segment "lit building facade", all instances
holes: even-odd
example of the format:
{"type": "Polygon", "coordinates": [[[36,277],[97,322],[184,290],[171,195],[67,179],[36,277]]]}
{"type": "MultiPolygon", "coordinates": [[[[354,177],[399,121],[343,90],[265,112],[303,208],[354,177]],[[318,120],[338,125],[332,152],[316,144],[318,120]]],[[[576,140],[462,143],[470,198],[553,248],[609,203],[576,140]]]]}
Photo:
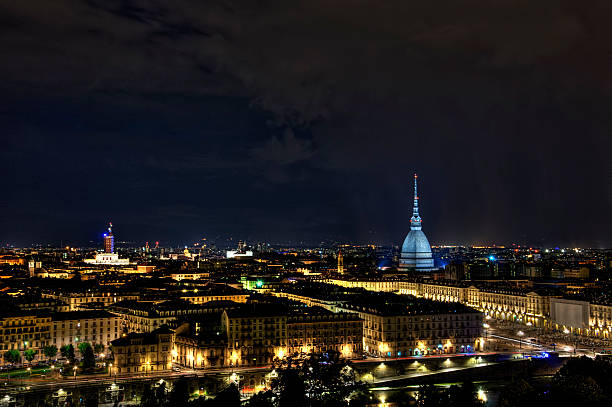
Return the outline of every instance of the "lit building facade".
{"type": "Polygon", "coordinates": [[[44,298],[49,298],[64,301],[68,306],[70,311],[75,311],[87,307],[88,304],[100,304],[105,307],[118,302],[128,300],[138,300],[140,296],[136,293],[122,292],[114,292],[110,291],[106,292],[88,292],[73,292],[51,291],[43,291],[41,295],[44,298]]]}
{"type": "Polygon", "coordinates": [[[211,301],[231,301],[241,303],[245,303],[250,295],[249,293],[243,292],[236,290],[236,292],[217,292],[219,293],[211,292],[200,292],[196,289],[192,291],[185,290],[185,292],[181,294],[179,298],[182,300],[188,301],[194,304],[203,304],[207,303],[211,301]]]}
{"type": "Polygon", "coordinates": [[[343,313],[321,312],[311,313],[305,312],[301,314],[290,315],[287,320],[287,354],[300,354],[319,353],[333,351],[340,353],[345,358],[352,359],[361,356],[363,351],[363,321],[359,316],[353,313],[343,313]]]}
{"type": "MultiPolygon", "coordinates": [[[[174,321],[212,312],[221,312],[224,308],[211,306],[213,302],[206,304],[208,306],[200,306],[186,301],[178,300],[154,304],[150,302],[126,301],[117,303],[110,306],[108,310],[119,317],[122,332],[135,332],[137,333],[150,332],[164,325],[171,325],[174,321]]],[[[223,305],[232,308],[232,303],[223,305]]]]}
{"type": "MultiPolygon", "coordinates": [[[[363,350],[374,355],[384,357],[395,357],[430,354],[469,352],[482,349],[484,344],[481,336],[483,313],[461,304],[444,304],[439,302],[384,293],[393,292],[393,282],[373,281],[373,286],[378,295],[366,295],[362,292],[337,292],[329,286],[299,286],[295,288],[289,285],[272,294],[307,304],[322,304],[327,309],[342,315],[346,313],[355,313],[362,322],[363,350]]],[[[350,281],[352,288],[366,288],[362,283],[357,286],[350,281]]]]}
{"type": "Polygon", "coordinates": [[[51,317],[47,315],[38,315],[34,313],[26,312],[8,312],[0,317],[0,356],[4,363],[8,363],[5,359],[5,352],[9,350],[14,350],[23,351],[27,349],[33,349],[36,353],[35,360],[42,360],[44,356],[42,351],[44,347],[50,345],[50,335],[51,317]]]}
{"type": "Polygon", "coordinates": [[[172,352],[174,332],[166,327],[162,327],[152,332],[146,333],[132,333],[112,341],[114,359],[111,367],[110,365],[111,373],[133,373],[140,372],[145,373],[163,371],[169,371],[172,367],[172,352]]]}
{"type": "Polygon", "coordinates": [[[269,364],[276,358],[334,351],[347,358],[355,358],[361,355],[363,348],[363,321],[355,314],[330,312],[318,307],[302,308],[293,313],[275,306],[237,309],[223,312],[222,327],[227,336],[227,355],[226,362],[236,366],[252,366],[269,364]]]}
{"type": "Polygon", "coordinates": [[[222,317],[222,328],[227,333],[228,347],[228,352],[231,357],[234,366],[264,365],[270,364],[278,353],[287,348],[287,316],[272,307],[261,307],[256,310],[247,308],[236,310],[224,311],[222,317]]]}
{"type": "Polygon", "coordinates": [[[363,327],[363,346],[365,351],[379,357],[391,357],[414,356],[471,352],[483,349],[484,343],[482,339],[482,314],[475,312],[469,312],[440,314],[408,315],[404,313],[397,314],[380,310],[364,308],[357,308],[357,314],[364,320],[363,327]]]}
{"type": "Polygon", "coordinates": [[[237,353],[229,354],[226,331],[218,330],[210,327],[198,321],[191,321],[182,324],[175,330],[174,345],[172,352],[173,362],[185,367],[189,367],[193,369],[200,369],[230,366],[230,363],[237,364],[237,353]]]}
{"type": "Polygon", "coordinates": [[[345,287],[358,288],[379,292],[384,291],[407,294],[444,302],[458,302],[474,308],[495,319],[513,321],[532,326],[560,331],[566,331],[582,335],[598,337],[606,339],[612,336],[612,304],[606,304],[583,302],[588,317],[578,322],[570,320],[563,320],[551,315],[553,305],[567,300],[560,299],[558,295],[541,291],[534,290],[485,287],[478,287],[471,285],[454,284],[449,282],[431,283],[395,279],[391,280],[351,280],[335,278],[325,281],[345,287]]]}
{"type": "Polygon", "coordinates": [[[119,322],[119,317],[106,311],[100,310],[93,310],[91,311],[83,311],[61,312],[52,314],[51,330],[50,334],[51,338],[51,344],[56,346],[58,349],[66,345],[73,345],[76,351],[80,342],[87,342],[93,345],[100,344],[107,348],[113,340],[117,339],[121,334],[119,322]]]}

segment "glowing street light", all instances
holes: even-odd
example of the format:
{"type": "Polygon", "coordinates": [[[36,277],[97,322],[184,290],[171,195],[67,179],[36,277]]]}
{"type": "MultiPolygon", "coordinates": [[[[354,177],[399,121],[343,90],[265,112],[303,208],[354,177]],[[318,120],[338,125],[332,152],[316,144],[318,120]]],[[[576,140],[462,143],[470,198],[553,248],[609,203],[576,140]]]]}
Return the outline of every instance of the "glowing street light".
{"type": "Polygon", "coordinates": [[[524,334],[524,332],[522,331],[518,331],[517,333],[519,337],[519,349],[523,348],[522,347],[522,337],[524,334]]]}

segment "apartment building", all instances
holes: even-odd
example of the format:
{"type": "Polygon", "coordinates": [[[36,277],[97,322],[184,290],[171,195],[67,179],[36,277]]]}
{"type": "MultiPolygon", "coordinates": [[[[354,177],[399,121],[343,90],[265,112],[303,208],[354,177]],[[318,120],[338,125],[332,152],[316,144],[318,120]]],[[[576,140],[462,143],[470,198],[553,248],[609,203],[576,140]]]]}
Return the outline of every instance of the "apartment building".
{"type": "Polygon", "coordinates": [[[45,298],[49,298],[64,301],[69,307],[69,311],[75,311],[81,309],[85,309],[89,306],[95,304],[105,307],[115,303],[127,300],[139,300],[139,294],[135,293],[116,291],[109,291],[103,292],[86,290],[88,291],[76,292],[50,291],[44,291],[41,295],[45,298]]]}
{"type": "Polygon", "coordinates": [[[50,335],[51,317],[48,315],[40,315],[30,311],[12,310],[8,310],[0,313],[0,353],[3,363],[8,363],[4,358],[4,353],[9,350],[14,350],[23,351],[27,349],[33,349],[36,353],[36,360],[43,358],[43,347],[50,345],[50,335]]]}
{"type": "Polygon", "coordinates": [[[87,342],[93,345],[102,344],[106,349],[111,342],[121,336],[120,321],[119,317],[109,312],[102,310],[91,310],[87,311],[76,311],[62,312],[51,314],[51,339],[50,344],[55,345],[58,349],[63,346],[72,344],[77,351],[78,344],[82,342],[87,342]]]}
{"type": "Polygon", "coordinates": [[[151,332],[141,333],[132,333],[112,341],[114,359],[111,367],[111,373],[121,374],[124,373],[135,373],[139,372],[146,373],[162,371],[169,371],[172,367],[172,350],[174,339],[174,331],[165,326],[157,329],[151,332]]]}
{"type": "Polygon", "coordinates": [[[190,319],[199,315],[214,313],[220,313],[225,309],[229,309],[236,308],[239,304],[232,301],[211,301],[206,303],[198,304],[183,300],[171,300],[158,303],[140,301],[123,301],[109,306],[107,310],[120,317],[122,330],[124,333],[137,332],[150,332],[164,325],[174,326],[179,321],[190,319]]]}

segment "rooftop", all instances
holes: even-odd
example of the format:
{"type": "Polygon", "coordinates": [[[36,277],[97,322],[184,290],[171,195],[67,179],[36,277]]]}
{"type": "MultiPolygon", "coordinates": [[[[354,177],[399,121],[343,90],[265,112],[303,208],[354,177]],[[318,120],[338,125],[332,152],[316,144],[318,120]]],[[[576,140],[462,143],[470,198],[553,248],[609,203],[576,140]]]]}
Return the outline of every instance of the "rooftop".
{"type": "Polygon", "coordinates": [[[53,322],[54,321],[79,320],[91,319],[114,318],[117,316],[107,311],[101,310],[87,310],[85,311],[80,311],[58,312],[50,314],[53,322]]]}

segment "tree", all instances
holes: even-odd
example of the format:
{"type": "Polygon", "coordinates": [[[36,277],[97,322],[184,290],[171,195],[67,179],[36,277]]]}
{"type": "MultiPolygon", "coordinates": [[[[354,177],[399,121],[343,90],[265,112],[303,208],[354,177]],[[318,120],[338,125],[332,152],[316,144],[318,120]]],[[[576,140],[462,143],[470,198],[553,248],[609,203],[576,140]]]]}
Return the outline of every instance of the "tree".
{"type": "Polygon", "coordinates": [[[527,407],[539,405],[538,395],[530,384],[525,379],[518,379],[512,381],[510,384],[506,385],[502,391],[501,391],[498,403],[500,407],[527,407]]]}
{"type": "Polygon", "coordinates": [[[21,355],[19,351],[17,350],[9,350],[4,353],[4,359],[10,363],[11,363],[15,364],[20,362],[21,360],[21,355]]]}
{"type": "Polygon", "coordinates": [[[84,350],[83,357],[83,368],[88,369],[95,367],[95,357],[94,352],[91,346],[87,346],[84,350]]]}
{"type": "Polygon", "coordinates": [[[166,402],[165,401],[167,396],[167,391],[166,382],[164,381],[157,386],[155,390],[155,397],[157,401],[158,399],[158,403],[162,404],[166,402]]]}
{"type": "Polygon", "coordinates": [[[296,369],[290,369],[280,373],[279,378],[272,382],[273,391],[277,394],[279,402],[279,407],[287,407],[291,406],[298,407],[306,406],[305,386],[305,382],[296,369]]]}
{"type": "Polygon", "coordinates": [[[274,407],[273,399],[275,394],[269,390],[265,392],[260,392],[252,396],[247,403],[247,407],[274,407]]]}
{"type": "Polygon", "coordinates": [[[174,384],[171,392],[169,398],[169,406],[183,406],[188,402],[189,398],[189,388],[187,380],[185,377],[180,377],[174,384]]]}
{"type": "Polygon", "coordinates": [[[58,352],[58,350],[56,346],[54,345],[44,346],[43,351],[44,355],[49,359],[51,359],[55,358],[58,352]]]}
{"type": "Polygon", "coordinates": [[[374,395],[370,392],[365,389],[356,391],[356,392],[352,394],[348,405],[351,407],[364,407],[370,405],[374,405],[378,402],[378,398],[374,397],[374,395]]]}
{"type": "Polygon", "coordinates": [[[141,399],[140,407],[159,407],[165,403],[165,382],[161,383],[157,389],[153,389],[150,385],[147,385],[144,390],[141,399]],[[158,390],[160,388],[162,388],[162,393],[163,397],[159,397],[156,390],[158,390]]]}
{"type": "Polygon", "coordinates": [[[349,362],[341,358],[337,352],[330,352],[325,355],[311,355],[304,359],[285,358],[282,362],[278,364],[279,377],[271,383],[272,390],[277,397],[279,407],[324,406],[331,406],[346,405],[346,401],[354,393],[365,387],[362,383],[356,381],[354,371],[349,362]]]}
{"type": "Polygon", "coordinates": [[[431,384],[420,386],[417,395],[417,406],[422,407],[484,407],[486,403],[478,399],[478,394],[476,388],[472,382],[466,381],[460,386],[454,385],[447,389],[441,389],[431,384]]]}
{"type": "Polygon", "coordinates": [[[91,348],[91,347],[90,343],[86,342],[80,342],[77,346],[82,358],[84,356],[85,352],[88,347],[91,348]]]}
{"type": "Polygon", "coordinates": [[[63,357],[67,359],[72,363],[75,359],[75,355],[74,348],[72,344],[68,344],[70,345],[65,345],[60,348],[60,352],[62,356],[63,357]]]}
{"type": "Polygon", "coordinates": [[[432,384],[428,384],[426,385],[422,385],[419,387],[416,399],[417,399],[417,407],[440,407],[446,405],[446,395],[432,384]]]}
{"type": "Polygon", "coordinates": [[[30,363],[36,356],[36,351],[33,349],[27,349],[23,351],[24,355],[24,358],[30,363]]]}
{"type": "Polygon", "coordinates": [[[94,346],[94,350],[95,354],[99,355],[103,353],[104,353],[105,347],[103,344],[95,344],[94,346]]]}
{"type": "Polygon", "coordinates": [[[480,400],[479,399],[477,390],[473,382],[469,381],[464,381],[461,386],[453,386],[446,392],[448,400],[449,406],[464,407],[472,407],[470,406],[478,407],[482,406],[484,407],[486,403],[480,400]]]}
{"type": "Polygon", "coordinates": [[[600,358],[592,359],[584,356],[582,357],[569,359],[561,369],[555,374],[549,394],[549,402],[552,403],[567,405],[587,405],[591,406],[604,405],[610,405],[612,402],[612,360],[600,358]]]}
{"type": "Polygon", "coordinates": [[[240,393],[236,383],[232,383],[224,389],[215,397],[215,401],[214,405],[220,407],[240,407],[241,403],[240,398],[240,393]]]}

